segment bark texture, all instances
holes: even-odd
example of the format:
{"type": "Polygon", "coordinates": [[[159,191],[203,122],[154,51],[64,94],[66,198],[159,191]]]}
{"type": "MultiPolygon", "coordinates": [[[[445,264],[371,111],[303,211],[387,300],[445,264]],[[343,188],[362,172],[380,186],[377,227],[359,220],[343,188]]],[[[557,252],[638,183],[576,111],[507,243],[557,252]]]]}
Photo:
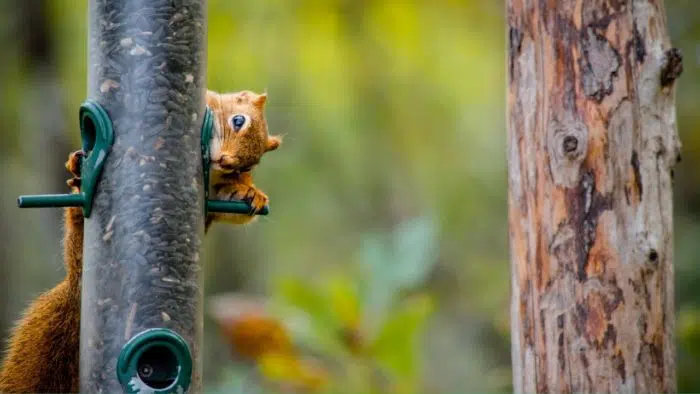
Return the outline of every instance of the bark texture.
{"type": "Polygon", "coordinates": [[[680,52],[670,47],[663,0],[508,0],[508,103],[509,218],[512,271],[512,347],[514,390],[518,392],[672,392],[676,391],[673,305],[672,168],[679,159],[681,146],[676,129],[674,82],[682,70],[680,52]]]}

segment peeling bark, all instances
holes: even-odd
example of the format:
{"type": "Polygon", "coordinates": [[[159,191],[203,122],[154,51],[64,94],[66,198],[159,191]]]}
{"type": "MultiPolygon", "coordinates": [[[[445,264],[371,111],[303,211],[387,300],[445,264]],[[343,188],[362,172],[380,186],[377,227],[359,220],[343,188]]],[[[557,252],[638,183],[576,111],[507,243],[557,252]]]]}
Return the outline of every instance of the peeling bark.
{"type": "Polygon", "coordinates": [[[682,54],[669,44],[663,0],[508,0],[508,104],[509,220],[512,267],[512,349],[514,388],[516,392],[612,392],[621,393],[676,392],[673,299],[672,170],[680,155],[681,146],[676,127],[674,83],[682,72],[682,54]]]}

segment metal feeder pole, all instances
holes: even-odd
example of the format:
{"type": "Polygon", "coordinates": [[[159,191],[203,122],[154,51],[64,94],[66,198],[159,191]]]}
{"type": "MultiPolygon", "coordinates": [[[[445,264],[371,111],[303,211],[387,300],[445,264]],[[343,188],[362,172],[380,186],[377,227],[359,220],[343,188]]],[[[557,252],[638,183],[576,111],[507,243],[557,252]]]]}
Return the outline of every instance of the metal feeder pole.
{"type": "Polygon", "coordinates": [[[81,393],[144,392],[202,392],[200,348],[203,320],[199,250],[203,234],[204,198],[200,136],[205,107],[206,39],[206,0],[89,0],[89,35],[88,96],[106,110],[113,124],[114,142],[108,155],[94,197],[92,213],[85,221],[84,259],[81,320],[80,379],[81,393]]]}

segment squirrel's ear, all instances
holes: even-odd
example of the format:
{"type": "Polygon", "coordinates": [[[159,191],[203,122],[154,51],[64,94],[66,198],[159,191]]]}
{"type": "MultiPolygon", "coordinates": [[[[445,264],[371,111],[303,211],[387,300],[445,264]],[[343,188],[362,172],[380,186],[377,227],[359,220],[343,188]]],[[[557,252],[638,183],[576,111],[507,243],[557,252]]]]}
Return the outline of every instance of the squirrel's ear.
{"type": "Polygon", "coordinates": [[[254,104],[257,108],[262,109],[266,101],[267,97],[267,93],[262,93],[253,99],[253,106],[254,104]]]}
{"type": "Polygon", "coordinates": [[[210,90],[207,90],[205,95],[206,103],[207,106],[211,107],[215,106],[217,100],[216,99],[218,95],[218,93],[214,91],[210,90]]]}
{"type": "Polygon", "coordinates": [[[266,143],[266,151],[272,151],[278,148],[282,141],[281,141],[280,137],[274,136],[269,136],[266,143]]]}

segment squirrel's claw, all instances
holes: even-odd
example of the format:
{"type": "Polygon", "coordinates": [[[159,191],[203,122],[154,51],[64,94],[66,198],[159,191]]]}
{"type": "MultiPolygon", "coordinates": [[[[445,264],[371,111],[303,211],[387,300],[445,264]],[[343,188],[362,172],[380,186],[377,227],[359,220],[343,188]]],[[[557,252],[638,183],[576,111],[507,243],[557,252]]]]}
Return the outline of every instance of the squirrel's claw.
{"type": "Polygon", "coordinates": [[[269,199],[267,195],[254,186],[247,184],[235,184],[235,190],[229,195],[226,198],[239,200],[249,204],[251,208],[247,214],[247,215],[252,216],[262,211],[268,203],[269,199]]]}
{"type": "Polygon", "coordinates": [[[81,169],[80,167],[82,158],[86,155],[84,151],[78,150],[70,154],[68,159],[65,164],[65,168],[74,176],[67,180],[66,184],[73,189],[79,189],[81,186],[81,179],[80,175],[81,169]]]}
{"type": "Polygon", "coordinates": [[[69,159],[65,164],[66,169],[76,177],[79,178],[81,174],[80,173],[80,166],[82,158],[86,156],[85,152],[83,150],[80,150],[73,152],[69,155],[69,159]]]}
{"type": "Polygon", "coordinates": [[[251,188],[244,199],[251,207],[250,215],[254,215],[262,211],[267,204],[269,199],[265,194],[255,188],[251,188]]]}
{"type": "Polygon", "coordinates": [[[69,187],[74,188],[80,188],[81,184],[81,178],[77,177],[75,177],[67,180],[66,183],[69,187]]]}

